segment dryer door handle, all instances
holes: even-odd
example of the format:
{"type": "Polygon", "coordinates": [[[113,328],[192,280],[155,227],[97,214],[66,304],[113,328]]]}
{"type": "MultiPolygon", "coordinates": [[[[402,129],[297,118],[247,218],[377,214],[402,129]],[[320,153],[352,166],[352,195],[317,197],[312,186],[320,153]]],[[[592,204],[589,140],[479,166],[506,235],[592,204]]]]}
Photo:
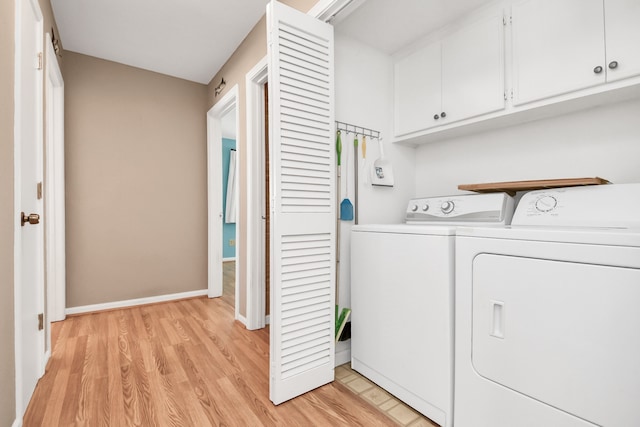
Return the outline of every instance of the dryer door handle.
{"type": "Polygon", "coordinates": [[[492,318],[490,335],[500,339],[504,339],[504,302],[492,300],[491,303],[491,314],[492,318]]]}

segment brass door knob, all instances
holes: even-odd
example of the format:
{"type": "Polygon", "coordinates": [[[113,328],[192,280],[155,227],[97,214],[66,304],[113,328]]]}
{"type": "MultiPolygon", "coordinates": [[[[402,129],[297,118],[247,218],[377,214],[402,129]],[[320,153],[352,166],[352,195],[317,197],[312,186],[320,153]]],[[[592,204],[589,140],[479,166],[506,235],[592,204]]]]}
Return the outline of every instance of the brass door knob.
{"type": "Polygon", "coordinates": [[[28,215],[26,215],[23,211],[21,214],[21,225],[23,226],[27,223],[35,225],[35,224],[39,224],[40,219],[40,215],[38,214],[32,213],[28,215]]]}

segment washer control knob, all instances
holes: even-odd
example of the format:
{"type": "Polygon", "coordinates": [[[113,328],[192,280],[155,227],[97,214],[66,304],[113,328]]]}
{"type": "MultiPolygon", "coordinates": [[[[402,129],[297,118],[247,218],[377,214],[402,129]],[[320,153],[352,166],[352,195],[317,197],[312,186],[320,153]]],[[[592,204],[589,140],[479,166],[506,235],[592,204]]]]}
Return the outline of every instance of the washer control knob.
{"type": "Polygon", "coordinates": [[[444,214],[448,214],[452,212],[454,209],[455,205],[453,201],[444,201],[441,206],[441,210],[444,214]]]}
{"type": "Polygon", "coordinates": [[[557,199],[550,195],[544,195],[540,197],[535,201],[535,207],[537,211],[543,212],[547,212],[551,211],[556,208],[557,204],[557,199]]]}
{"type": "Polygon", "coordinates": [[[425,212],[429,210],[429,206],[428,204],[424,204],[422,207],[422,211],[425,212]]]}
{"type": "Polygon", "coordinates": [[[412,212],[416,212],[418,210],[418,206],[419,205],[415,204],[411,206],[411,210],[412,212]]]}

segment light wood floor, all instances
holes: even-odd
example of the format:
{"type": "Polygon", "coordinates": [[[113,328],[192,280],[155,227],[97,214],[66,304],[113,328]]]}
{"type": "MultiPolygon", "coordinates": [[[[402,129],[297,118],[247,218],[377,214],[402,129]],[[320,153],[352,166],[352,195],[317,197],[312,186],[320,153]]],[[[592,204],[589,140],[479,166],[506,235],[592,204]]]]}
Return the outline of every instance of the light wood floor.
{"type": "Polygon", "coordinates": [[[339,382],[334,382],[276,407],[268,399],[269,343],[268,329],[249,331],[233,319],[233,290],[226,287],[223,297],[214,299],[200,298],[71,317],[54,325],[52,337],[55,344],[45,375],[39,382],[24,419],[24,426],[181,426],[392,426],[396,424],[339,382]]]}

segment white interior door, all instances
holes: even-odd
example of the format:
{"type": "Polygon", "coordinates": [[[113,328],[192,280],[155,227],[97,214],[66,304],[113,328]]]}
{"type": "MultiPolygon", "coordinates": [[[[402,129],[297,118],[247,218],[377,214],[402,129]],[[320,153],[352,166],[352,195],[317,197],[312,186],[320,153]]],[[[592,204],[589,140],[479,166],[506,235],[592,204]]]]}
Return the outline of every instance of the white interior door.
{"type": "Polygon", "coordinates": [[[44,285],[44,270],[43,228],[39,218],[43,211],[42,192],[43,162],[42,158],[43,140],[43,82],[42,61],[43,19],[37,0],[17,2],[16,13],[17,42],[16,55],[16,125],[15,142],[16,190],[15,194],[16,216],[15,275],[16,326],[16,410],[20,419],[27,406],[37,382],[44,372],[44,340],[43,319],[39,323],[39,315],[43,315],[44,285]],[[31,221],[22,224],[20,210],[31,217],[31,221]]]}
{"type": "Polygon", "coordinates": [[[334,377],[335,231],[334,74],[333,51],[333,27],[272,0],[267,9],[267,30],[268,44],[271,211],[271,268],[270,399],[277,404],[332,381],[334,377]]]}

